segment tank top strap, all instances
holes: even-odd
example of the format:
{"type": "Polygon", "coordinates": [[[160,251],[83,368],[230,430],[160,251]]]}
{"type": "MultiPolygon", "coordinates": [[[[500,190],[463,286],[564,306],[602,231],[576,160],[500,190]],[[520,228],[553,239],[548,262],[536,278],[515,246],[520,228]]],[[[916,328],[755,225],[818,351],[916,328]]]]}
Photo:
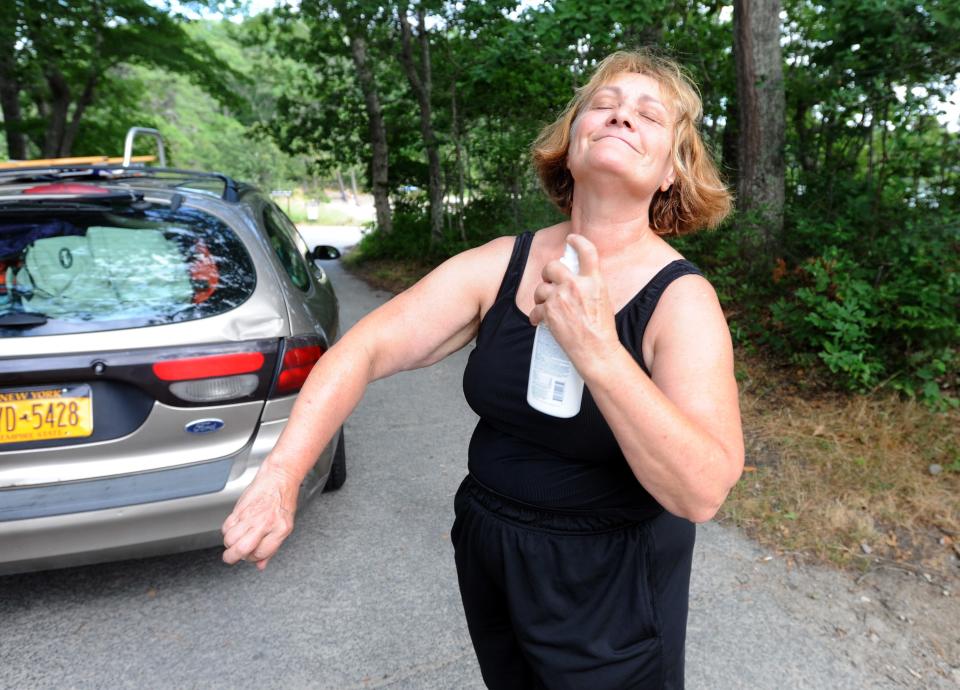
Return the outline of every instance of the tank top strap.
{"type": "Polygon", "coordinates": [[[532,241],[533,233],[528,231],[517,236],[505,275],[503,279],[496,298],[497,303],[504,298],[514,299],[522,278],[532,241]]]}
{"type": "Polygon", "coordinates": [[[649,374],[641,353],[641,344],[646,328],[665,289],[676,279],[688,274],[703,275],[698,267],[686,259],[677,259],[666,265],[648,282],[637,296],[622,312],[622,318],[618,319],[618,330],[622,330],[621,340],[645,372],[649,374]]]}

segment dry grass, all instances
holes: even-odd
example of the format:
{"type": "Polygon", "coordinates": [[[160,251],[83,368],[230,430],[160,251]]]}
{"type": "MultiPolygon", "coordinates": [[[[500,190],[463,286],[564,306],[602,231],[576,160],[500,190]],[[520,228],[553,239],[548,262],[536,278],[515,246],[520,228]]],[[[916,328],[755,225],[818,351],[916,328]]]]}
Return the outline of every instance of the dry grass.
{"type": "Polygon", "coordinates": [[[740,354],[738,367],[748,467],[722,510],[722,516],[739,524],[760,541],[803,560],[831,561],[844,566],[865,567],[878,559],[899,561],[950,575],[960,551],[960,413],[936,414],[918,403],[891,396],[847,396],[800,388],[791,382],[798,377],[798,371],[779,371],[756,359],[740,354]],[[943,467],[939,474],[930,474],[931,464],[943,467]]]}

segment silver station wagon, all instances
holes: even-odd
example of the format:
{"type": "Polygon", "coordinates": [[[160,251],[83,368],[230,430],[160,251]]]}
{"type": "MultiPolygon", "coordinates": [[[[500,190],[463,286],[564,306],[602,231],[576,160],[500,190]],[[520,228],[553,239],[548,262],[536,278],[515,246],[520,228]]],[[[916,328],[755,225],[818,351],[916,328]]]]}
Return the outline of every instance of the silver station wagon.
{"type": "MultiPolygon", "coordinates": [[[[220,526],[283,430],[297,393],[314,364],[338,336],[338,303],[321,261],[339,256],[333,247],[308,248],[289,219],[262,192],[221,175],[166,168],[160,140],[160,167],[150,167],[131,157],[133,134],[128,135],[125,157],[120,162],[55,161],[0,165],[0,575],[189,550],[220,543],[220,526]]],[[[303,485],[301,501],[321,488],[338,489],[346,477],[342,428],[303,485]]]]}

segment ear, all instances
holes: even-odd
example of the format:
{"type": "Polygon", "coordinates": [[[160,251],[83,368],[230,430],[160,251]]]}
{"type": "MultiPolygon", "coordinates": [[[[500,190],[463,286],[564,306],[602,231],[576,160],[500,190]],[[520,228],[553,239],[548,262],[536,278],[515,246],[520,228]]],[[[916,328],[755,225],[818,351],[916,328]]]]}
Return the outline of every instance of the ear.
{"type": "Polygon", "coordinates": [[[672,165],[670,171],[664,179],[660,186],[660,190],[665,193],[674,183],[676,175],[675,169],[672,165]]]}

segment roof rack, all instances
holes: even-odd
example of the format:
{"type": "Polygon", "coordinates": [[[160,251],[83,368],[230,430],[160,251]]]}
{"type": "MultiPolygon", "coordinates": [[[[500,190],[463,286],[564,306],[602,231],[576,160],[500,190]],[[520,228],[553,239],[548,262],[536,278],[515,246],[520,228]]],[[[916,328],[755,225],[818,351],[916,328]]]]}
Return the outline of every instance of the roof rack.
{"type": "MultiPolygon", "coordinates": [[[[120,163],[124,160],[120,157],[94,156],[82,157],[63,158],[49,159],[40,159],[0,162],[0,171],[49,166],[80,165],[111,164],[120,163]]],[[[143,164],[156,160],[156,156],[135,156],[131,158],[131,163],[143,164]]]]}
{"type": "Polygon", "coordinates": [[[110,180],[133,179],[162,183],[157,186],[175,189],[179,188],[208,193],[214,191],[203,187],[202,182],[216,180],[223,188],[214,192],[224,200],[233,202],[238,201],[243,187],[227,175],[166,167],[166,157],[161,135],[156,129],[133,127],[127,133],[123,158],[117,157],[97,156],[0,162],[0,183],[10,183],[24,181],[101,178],[110,180]],[[160,167],[145,166],[158,158],[154,156],[132,156],[133,141],[138,134],[147,134],[157,139],[160,167]],[[191,187],[191,181],[201,184],[191,187]]]}

